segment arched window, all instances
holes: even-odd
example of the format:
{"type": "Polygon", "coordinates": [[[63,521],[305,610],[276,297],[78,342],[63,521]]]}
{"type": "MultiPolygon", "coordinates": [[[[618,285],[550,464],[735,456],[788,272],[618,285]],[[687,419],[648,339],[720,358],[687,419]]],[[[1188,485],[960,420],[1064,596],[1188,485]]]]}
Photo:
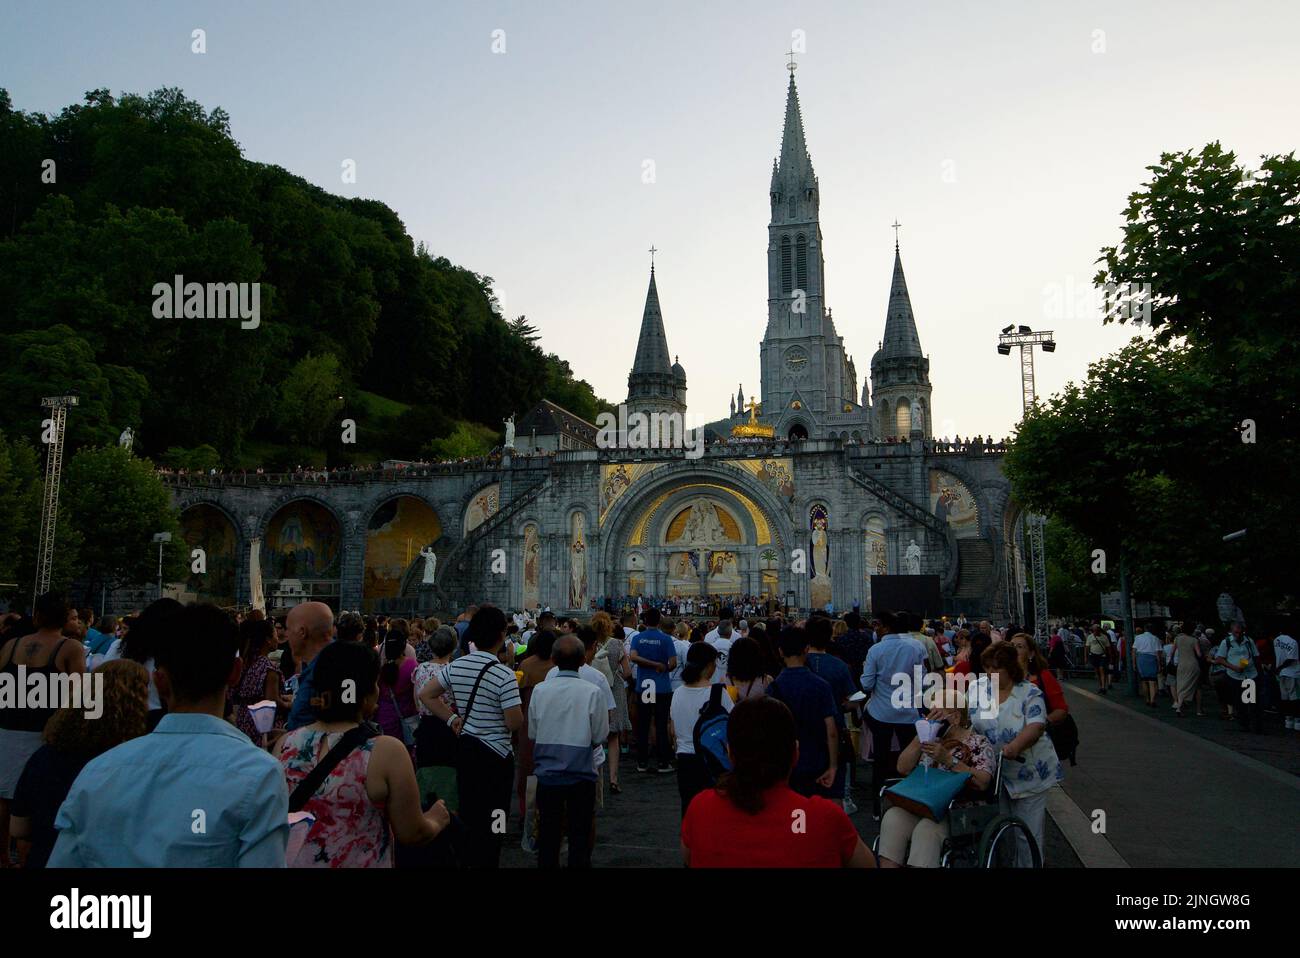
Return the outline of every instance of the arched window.
{"type": "Polygon", "coordinates": [[[911,426],[911,404],[907,399],[903,398],[898,401],[895,418],[896,422],[897,435],[904,438],[910,436],[911,426]]]}
{"type": "Polygon", "coordinates": [[[796,243],[796,288],[807,291],[808,273],[807,254],[808,256],[807,240],[804,235],[798,235],[796,243]]]}
{"type": "Polygon", "coordinates": [[[796,202],[796,197],[792,194],[789,199],[788,216],[790,219],[794,219],[797,215],[796,202]]]}
{"type": "Polygon", "coordinates": [[[789,236],[783,236],[781,243],[781,277],[782,291],[789,294],[793,289],[792,252],[791,242],[789,236]]]}

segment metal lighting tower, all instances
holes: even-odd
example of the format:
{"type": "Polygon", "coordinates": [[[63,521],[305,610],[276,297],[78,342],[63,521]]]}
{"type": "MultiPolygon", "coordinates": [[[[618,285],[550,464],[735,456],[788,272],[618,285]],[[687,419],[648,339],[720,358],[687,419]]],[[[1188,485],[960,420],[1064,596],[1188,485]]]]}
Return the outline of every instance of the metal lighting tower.
{"type": "MultiPolygon", "coordinates": [[[[1009,325],[1002,330],[999,336],[997,349],[1000,355],[1009,355],[1013,346],[1019,346],[1021,357],[1022,395],[1023,410],[1026,414],[1036,403],[1033,348],[1038,345],[1046,352],[1054,352],[1056,345],[1051,331],[1032,331],[1030,327],[1009,325]]],[[[1028,532],[1034,612],[1034,632],[1036,640],[1045,641],[1048,634],[1048,621],[1044,536],[1045,517],[1035,513],[1025,515],[1025,527],[1028,532]]]]}
{"type": "Polygon", "coordinates": [[[34,598],[48,591],[50,583],[57,513],[67,409],[78,404],[77,396],[45,397],[41,401],[42,407],[51,409],[51,434],[48,447],[42,517],[35,581],[34,598]]]}

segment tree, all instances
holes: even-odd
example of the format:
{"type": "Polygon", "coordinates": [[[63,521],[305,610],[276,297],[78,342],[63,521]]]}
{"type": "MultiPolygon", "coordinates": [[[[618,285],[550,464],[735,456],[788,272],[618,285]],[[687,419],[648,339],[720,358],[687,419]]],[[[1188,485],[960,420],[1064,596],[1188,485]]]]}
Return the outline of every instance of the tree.
{"type": "Polygon", "coordinates": [[[1258,175],[1249,175],[1214,143],[1198,153],[1164,154],[1150,181],[1130,197],[1122,243],[1103,251],[1097,283],[1116,293],[1118,304],[1105,321],[1148,323],[1155,333],[1090,366],[1085,382],[1073,384],[1027,415],[1005,462],[1017,498],[1065,525],[1091,549],[1104,548],[1112,571],[1124,555],[1132,571],[1135,593],[1198,607],[1226,587],[1242,604],[1270,610],[1294,600],[1300,549],[1289,530],[1295,525],[1291,492],[1300,476],[1300,356],[1293,330],[1295,293],[1300,275],[1300,223],[1296,217],[1300,168],[1293,156],[1263,158],[1258,175]],[[1250,530],[1247,542],[1224,544],[1222,534],[1245,527],[1250,530]]]}
{"type": "Polygon", "coordinates": [[[63,485],[64,520],[82,536],[81,569],[87,583],[88,595],[96,595],[102,584],[110,588],[155,581],[158,573],[158,547],[152,536],[165,531],[172,534],[172,542],[164,548],[163,580],[173,582],[185,576],[189,561],[181,540],[179,519],[168,490],[159,479],[152,461],[135,457],[116,445],[82,449],[73,455],[66,467],[63,485]]]}
{"type": "Polygon", "coordinates": [[[337,423],[337,414],[343,405],[339,363],[332,354],[317,356],[309,354],[294,365],[282,385],[278,413],[278,422],[292,440],[315,446],[321,442],[326,428],[337,423]]]}

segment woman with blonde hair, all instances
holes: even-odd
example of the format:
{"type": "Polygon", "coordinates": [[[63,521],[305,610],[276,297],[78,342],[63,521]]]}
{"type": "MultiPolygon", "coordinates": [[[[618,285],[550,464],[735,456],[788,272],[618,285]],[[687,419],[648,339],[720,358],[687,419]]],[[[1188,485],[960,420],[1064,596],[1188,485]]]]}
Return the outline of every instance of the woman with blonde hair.
{"type": "Polygon", "coordinates": [[[58,835],[54,825],[58,811],[80,771],[92,759],[122,743],[146,733],[149,708],[149,674],[141,664],[131,659],[122,658],[107,662],[93,673],[94,677],[102,676],[102,691],[95,710],[68,706],[55,713],[45,726],[42,745],[32,756],[18,781],[13,802],[11,833],[20,843],[20,856],[25,843],[29,843],[25,868],[44,868],[58,835]]]}
{"type": "Polygon", "coordinates": [[[619,778],[620,741],[622,736],[632,728],[628,717],[626,675],[627,655],[621,636],[622,628],[616,629],[613,619],[605,611],[598,611],[591,619],[590,624],[597,637],[593,666],[602,672],[609,683],[614,696],[615,707],[607,741],[608,765],[610,791],[614,794],[622,793],[619,778]]]}

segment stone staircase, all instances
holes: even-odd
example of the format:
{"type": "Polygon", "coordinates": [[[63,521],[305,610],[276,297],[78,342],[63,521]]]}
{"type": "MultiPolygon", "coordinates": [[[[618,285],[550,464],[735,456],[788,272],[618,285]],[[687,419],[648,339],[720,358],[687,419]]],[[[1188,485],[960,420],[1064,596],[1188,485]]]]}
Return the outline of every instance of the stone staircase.
{"type": "Polygon", "coordinates": [[[977,538],[962,538],[957,540],[959,565],[958,570],[958,579],[954,591],[954,597],[978,599],[983,597],[994,572],[994,555],[992,543],[985,539],[977,538]]]}
{"type": "Polygon", "coordinates": [[[847,471],[851,479],[873,495],[913,521],[925,527],[941,538],[945,537],[949,531],[947,525],[931,512],[884,484],[855,468],[851,468],[847,471]]]}
{"type": "Polygon", "coordinates": [[[438,585],[444,588],[449,579],[465,571],[466,565],[476,546],[537,498],[549,481],[549,474],[543,474],[540,478],[534,479],[522,493],[514,496],[512,500],[458,542],[438,568],[437,573],[438,585]]]}

